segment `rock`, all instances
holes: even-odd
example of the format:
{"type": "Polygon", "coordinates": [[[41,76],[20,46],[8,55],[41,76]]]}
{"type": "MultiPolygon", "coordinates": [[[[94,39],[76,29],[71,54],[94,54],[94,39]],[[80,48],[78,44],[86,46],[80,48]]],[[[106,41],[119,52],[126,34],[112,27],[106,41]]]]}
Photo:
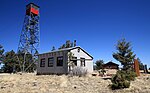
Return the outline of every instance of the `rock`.
{"type": "Polygon", "coordinates": [[[32,85],[33,86],[37,86],[37,82],[33,82],[32,85]]]}
{"type": "Polygon", "coordinates": [[[7,88],[5,86],[1,86],[1,89],[7,88]]]}
{"type": "Polygon", "coordinates": [[[74,90],[75,89],[78,87],[74,86],[74,90]]]}
{"type": "Polygon", "coordinates": [[[19,75],[20,75],[24,74],[21,72],[16,73],[19,75]]]}

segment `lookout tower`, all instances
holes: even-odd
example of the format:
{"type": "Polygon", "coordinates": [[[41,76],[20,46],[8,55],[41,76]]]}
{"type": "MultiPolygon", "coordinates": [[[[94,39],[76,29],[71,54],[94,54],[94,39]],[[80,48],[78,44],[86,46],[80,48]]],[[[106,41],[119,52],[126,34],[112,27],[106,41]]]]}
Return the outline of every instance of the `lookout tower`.
{"type": "MultiPolygon", "coordinates": [[[[32,54],[32,58],[35,58],[33,59],[37,58],[38,51],[39,47],[39,31],[40,33],[39,24],[39,16],[40,18],[39,11],[39,6],[35,5],[34,3],[29,3],[31,4],[26,5],[26,10],[23,26],[22,31],[20,37],[18,48],[18,53],[23,53],[25,57],[26,54],[32,54]]],[[[33,62],[34,62],[34,60],[30,61],[33,62]]]]}

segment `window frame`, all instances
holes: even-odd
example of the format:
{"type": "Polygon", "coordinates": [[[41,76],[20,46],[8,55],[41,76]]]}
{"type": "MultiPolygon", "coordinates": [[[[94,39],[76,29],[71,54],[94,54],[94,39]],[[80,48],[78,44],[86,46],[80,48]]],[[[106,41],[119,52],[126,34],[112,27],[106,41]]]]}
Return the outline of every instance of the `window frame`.
{"type": "Polygon", "coordinates": [[[58,58],[57,56],[57,61],[56,66],[58,67],[62,67],[64,62],[64,60],[63,56],[59,56],[58,58]],[[59,63],[58,65],[59,58],[62,58],[61,62],[62,60],[62,62],[61,66],[59,63]]]}
{"type": "Polygon", "coordinates": [[[85,67],[86,66],[85,63],[85,58],[80,58],[81,65],[80,63],[81,67],[85,67]]]}
{"type": "Polygon", "coordinates": [[[74,65],[77,66],[77,57],[72,57],[72,60],[70,61],[73,61],[74,65]]]}
{"type": "Polygon", "coordinates": [[[49,57],[48,60],[48,67],[53,67],[54,65],[54,57],[49,57]],[[52,59],[51,61],[49,60],[52,59]],[[51,63],[51,64],[50,65],[50,63],[51,63]]]}
{"type": "Polygon", "coordinates": [[[47,59],[44,58],[40,59],[40,67],[45,67],[46,60],[47,59]]]}

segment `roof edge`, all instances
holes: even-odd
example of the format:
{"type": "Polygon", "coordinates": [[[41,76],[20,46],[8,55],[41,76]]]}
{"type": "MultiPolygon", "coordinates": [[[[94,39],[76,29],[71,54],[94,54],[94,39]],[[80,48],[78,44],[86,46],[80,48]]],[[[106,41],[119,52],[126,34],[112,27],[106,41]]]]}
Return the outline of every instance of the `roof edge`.
{"type": "Polygon", "coordinates": [[[79,48],[89,56],[92,58],[93,61],[93,57],[87,52],[82,48],[79,46],[75,46],[77,47],[66,48],[58,50],[48,52],[40,54],[39,55],[45,54],[58,52],[61,51],[67,51],[72,50],[78,48],[79,48]]]}

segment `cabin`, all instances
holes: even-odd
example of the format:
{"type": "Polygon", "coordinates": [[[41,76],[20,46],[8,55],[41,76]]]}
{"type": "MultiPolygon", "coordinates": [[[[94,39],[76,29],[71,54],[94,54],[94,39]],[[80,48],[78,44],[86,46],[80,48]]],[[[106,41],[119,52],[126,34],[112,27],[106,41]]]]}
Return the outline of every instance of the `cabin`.
{"type": "Polygon", "coordinates": [[[56,50],[50,52],[39,54],[38,59],[37,70],[37,74],[68,74],[70,70],[69,71],[68,60],[69,60],[68,53],[72,52],[73,56],[72,60],[76,67],[77,66],[78,66],[86,69],[89,73],[93,72],[93,58],[90,54],[80,47],[78,46],[74,46],[76,47],[67,48],[56,50]]]}
{"type": "Polygon", "coordinates": [[[119,65],[110,61],[110,62],[107,63],[103,65],[103,68],[106,69],[119,69],[119,65]]]}

